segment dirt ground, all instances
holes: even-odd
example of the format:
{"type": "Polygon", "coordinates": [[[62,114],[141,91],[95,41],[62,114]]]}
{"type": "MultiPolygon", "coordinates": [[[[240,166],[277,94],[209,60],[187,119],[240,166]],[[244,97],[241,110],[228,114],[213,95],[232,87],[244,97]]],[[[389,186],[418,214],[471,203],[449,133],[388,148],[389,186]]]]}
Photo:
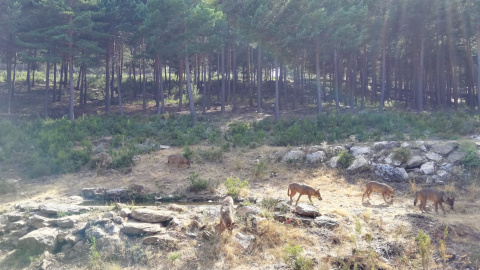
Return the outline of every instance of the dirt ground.
{"type": "MultiPolygon", "coordinates": [[[[189,169],[175,169],[167,166],[167,156],[171,154],[181,154],[182,149],[176,148],[161,150],[142,156],[140,162],[130,170],[122,172],[114,171],[83,171],[78,173],[31,180],[16,179],[17,193],[0,197],[0,210],[9,210],[15,204],[29,201],[42,202],[67,202],[69,196],[78,195],[83,187],[103,187],[107,188],[124,187],[134,183],[142,185],[154,192],[159,192],[163,195],[186,194],[189,183],[188,176],[193,172],[198,173],[201,178],[210,179],[218,183],[214,191],[209,191],[223,196],[226,192],[224,181],[231,176],[250,181],[245,197],[289,199],[286,193],[289,182],[299,182],[320,188],[323,201],[314,200],[314,204],[321,214],[335,218],[341,225],[328,235],[311,237],[320,232],[305,228],[284,228],[296,231],[301,235],[296,241],[309,241],[303,245],[305,251],[317,260],[316,269],[323,269],[337,258],[354,258],[356,250],[366,250],[371,247],[378,251],[385,250],[394,245],[401,246],[400,254],[384,255],[383,259],[384,265],[378,267],[385,269],[417,269],[420,260],[414,239],[419,229],[424,230],[432,238],[432,264],[435,268],[443,266],[438,252],[439,242],[447,225],[449,232],[446,244],[448,254],[452,256],[451,260],[447,265],[447,269],[456,269],[462,266],[466,269],[476,269],[480,264],[479,260],[480,220],[480,202],[477,196],[468,196],[468,192],[452,185],[446,187],[456,195],[455,212],[447,208],[447,215],[434,213],[432,203],[427,203],[431,212],[427,214],[421,214],[418,208],[413,206],[413,197],[412,186],[407,183],[392,185],[397,189],[393,204],[385,203],[380,194],[374,193],[369,201],[362,203],[365,182],[372,180],[370,175],[347,175],[342,172],[325,168],[274,162],[269,156],[281,148],[264,146],[254,149],[234,149],[224,154],[223,162],[209,162],[196,158],[189,169]],[[252,173],[260,160],[266,164],[266,169],[258,178],[252,173]],[[365,238],[369,233],[374,237],[369,244],[365,238]]],[[[264,250],[263,255],[246,253],[220,256],[221,260],[215,259],[216,268],[250,269],[256,265],[264,267],[275,265],[278,261],[284,245],[264,250]]],[[[193,265],[187,263],[189,258],[194,261],[200,252],[187,244],[182,251],[185,264],[170,265],[174,268],[187,269],[193,265]]],[[[218,238],[223,244],[223,253],[229,246],[229,240],[218,238]]],[[[308,198],[303,196],[299,203],[308,203],[308,198]]],[[[196,146],[194,151],[207,146],[196,146]]],[[[291,242],[288,238],[282,240],[286,243],[291,242]]],[[[233,232],[242,230],[238,228],[233,232]]]]}
{"type": "MultiPolygon", "coordinates": [[[[7,181],[16,183],[17,193],[0,196],[0,212],[11,210],[15,204],[32,201],[37,202],[68,202],[68,196],[79,195],[82,188],[91,187],[103,187],[107,188],[126,187],[133,183],[143,185],[151,191],[167,196],[187,193],[188,177],[192,172],[198,173],[200,177],[219,184],[209,192],[224,196],[226,192],[225,181],[230,176],[250,181],[244,197],[263,198],[277,198],[288,201],[287,187],[290,182],[304,183],[320,189],[323,201],[314,200],[314,204],[321,214],[336,219],[341,225],[332,231],[315,228],[296,227],[291,225],[271,222],[265,226],[262,234],[257,235],[259,240],[249,252],[243,251],[234,245],[229,235],[217,236],[208,240],[196,240],[186,239],[181,243],[180,259],[172,261],[166,252],[152,250],[152,257],[146,265],[103,265],[102,269],[286,269],[281,265],[287,243],[304,247],[304,255],[314,260],[314,269],[355,269],[367,269],[374,261],[375,269],[421,269],[421,259],[415,237],[421,228],[432,238],[431,248],[430,267],[434,269],[480,269],[480,192],[477,186],[460,187],[451,183],[440,188],[455,194],[455,212],[447,208],[447,215],[434,213],[431,202],[427,203],[430,213],[422,214],[413,204],[415,187],[407,183],[391,184],[397,190],[393,204],[385,204],[380,194],[373,193],[370,201],[362,203],[365,182],[376,179],[371,175],[348,175],[343,172],[320,166],[309,167],[302,164],[288,164],[275,162],[269,157],[281,148],[262,146],[258,148],[234,148],[224,154],[221,161],[215,162],[194,158],[190,169],[172,169],[167,166],[167,155],[183,153],[181,148],[171,148],[142,155],[137,165],[126,171],[105,171],[85,170],[77,173],[27,180],[16,177],[14,172],[7,172],[7,181]],[[444,265],[439,250],[440,242],[448,225],[448,235],[446,243],[448,262],[444,265]],[[254,171],[261,160],[266,166],[264,172],[255,177],[254,171]]],[[[42,114],[42,91],[34,91],[31,95],[20,91],[12,102],[13,115],[37,117],[42,114]]],[[[229,113],[229,121],[261,119],[268,116],[269,111],[257,115],[252,108],[242,107],[235,114],[229,113]]],[[[102,104],[93,102],[85,108],[76,107],[76,115],[102,114],[102,104]]],[[[68,111],[66,102],[53,104],[49,113],[60,117],[68,111]]],[[[132,103],[125,105],[124,112],[129,113],[141,113],[141,105],[132,103]]],[[[89,269],[84,262],[77,261],[60,269],[89,269]]],[[[288,115],[308,115],[308,110],[291,112],[288,115]]],[[[234,234],[247,231],[241,224],[234,229],[234,234]]],[[[194,152],[212,146],[200,145],[192,147],[194,152]]],[[[155,114],[155,108],[149,103],[148,114],[155,114]]],[[[207,113],[218,114],[218,108],[213,108],[207,113]]],[[[299,203],[308,203],[308,198],[303,196],[299,203]]],[[[167,106],[167,110],[174,112],[176,107],[167,106]]],[[[212,220],[210,225],[218,223],[218,220],[212,220]]],[[[4,113],[5,102],[0,107],[4,113]]],[[[114,114],[116,106],[111,106],[114,114]]]]}

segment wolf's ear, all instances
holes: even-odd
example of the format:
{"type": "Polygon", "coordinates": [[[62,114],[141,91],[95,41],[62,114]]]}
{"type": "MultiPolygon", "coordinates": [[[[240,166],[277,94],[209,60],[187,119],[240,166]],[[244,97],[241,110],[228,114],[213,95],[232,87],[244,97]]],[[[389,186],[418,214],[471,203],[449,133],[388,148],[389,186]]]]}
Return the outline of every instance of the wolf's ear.
{"type": "Polygon", "coordinates": [[[320,188],[315,191],[317,192],[321,191],[320,190],[320,188]]]}

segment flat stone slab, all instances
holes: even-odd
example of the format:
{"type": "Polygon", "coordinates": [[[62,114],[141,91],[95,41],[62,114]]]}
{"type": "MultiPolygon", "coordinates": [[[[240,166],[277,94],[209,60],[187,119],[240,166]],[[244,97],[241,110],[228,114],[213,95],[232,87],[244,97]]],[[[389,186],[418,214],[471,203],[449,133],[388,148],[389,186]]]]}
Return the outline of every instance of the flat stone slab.
{"type": "Polygon", "coordinates": [[[39,210],[40,214],[47,215],[57,215],[58,213],[79,214],[86,212],[90,210],[90,207],[81,206],[75,205],[55,204],[44,204],[39,206],[39,210]]]}
{"type": "Polygon", "coordinates": [[[319,227],[323,227],[329,229],[333,229],[339,226],[339,222],[334,219],[327,216],[321,216],[314,219],[314,223],[319,227]]]}
{"type": "Polygon", "coordinates": [[[57,229],[53,228],[45,227],[46,228],[41,228],[33,231],[25,235],[19,239],[18,243],[18,247],[43,249],[51,251],[53,250],[55,246],[58,233],[57,229]]]}
{"type": "MultiPolygon", "coordinates": [[[[298,204],[295,209],[295,212],[297,215],[311,217],[315,217],[320,216],[320,214],[319,212],[314,206],[306,204],[298,204]]],[[[317,198],[312,198],[312,200],[317,200],[317,198]]],[[[306,197],[305,195],[304,197],[306,197]]],[[[308,200],[308,197],[307,198],[308,200]]]]}
{"type": "Polygon", "coordinates": [[[164,228],[159,224],[144,223],[138,222],[126,222],[120,230],[120,232],[121,232],[127,235],[137,236],[142,235],[150,235],[159,233],[165,231],[165,228],[164,228]]]}
{"type": "Polygon", "coordinates": [[[174,238],[167,234],[162,234],[164,235],[158,235],[148,236],[143,239],[143,244],[148,245],[159,245],[171,247],[175,246],[177,244],[178,240],[174,238]]]}
{"type": "Polygon", "coordinates": [[[171,211],[156,210],[141,208],[137,209],[133,209],[130,215],[132,218],[143,222],[156,223],[160,223],[171,220],[175,215],[176,217],[176,213],[170,212],[171,211]]]}

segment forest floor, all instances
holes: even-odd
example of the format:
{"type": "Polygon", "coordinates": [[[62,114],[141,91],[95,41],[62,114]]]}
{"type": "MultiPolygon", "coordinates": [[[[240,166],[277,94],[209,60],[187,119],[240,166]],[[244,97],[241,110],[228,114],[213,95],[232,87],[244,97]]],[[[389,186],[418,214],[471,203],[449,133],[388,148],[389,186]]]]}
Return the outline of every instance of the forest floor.
{"type": "MultiPolygon", "coordinates": [[[[9,172],[7,181],[15,182],[17,192],[0,196],[0,213],[9,210],[16,204],[26,202],[61,202],[73,195],[79,195],[82,188],[91,187],[113,188],[139,184],[151,190],[173,195],[185,193],[189,184],[188,176],[195,171],[202,179],[209,179],[219,184],[211,192],[220,195],[226,194],[225,182],[228,177],[233,176],[249,182],[245,197],[287,199],[287,185],[292,182],[304,183],[320,189],[323,201],[314,200],[314,205],[322,214],[336,219],[341,224],[333,231],[300,227],[274,222],[270,223],[253,247],[246,251],[236,246],[229,235],[223,235],[208,239],[196,240],[187,239],[181,243],[178,259],[172,260],[167,253],[159,251],[141,265],[125,265],[105,264],[103,269],[286,269],[284,263],[287,244],[302,246],[303,254],[314,261],[314,269],[349,269],[355,265],[360,269],[369,269],[372,264],[377,269],[418,269],[422,267],[421,258],[415,238],[420,230],[424,230],[431,238],[431,251],[428,262],[431,268],[458,269],[480,269],[480,201],[478,186],[463,187],[452,184],[442,187],[456,195],[455,211],[448,209],[446,215],[434,213],[431,201],[427,204],[431,213],[423,214],[413,204],[415,187],[408,183],[397,183],[392,186],[397,189],[393,204],[386,204],[378,193],[374,193],[368,202],[362,203],[365,182],[376,179],[371,174],[353,175],[321,166],[317,167],[273,162],[270,156],[281,148],[266,146],[254,148],[234,148],[223,154],[222,160],[215,162],[195,160],[189,169],[172,169],[167,166],[167,155],[181,154],[182,148],[171,148],[141,155],[141,161],[130,170],[122,172],[113,170],[107,171],[84,170],[77,173],[27,180],[15,176],[14,172],[9,172]],[[447,262],[444,266],[439,246],[447,225],[448,235],[446,243],[447,262]],[[256,177],[254,172],[259,160],[266,163],[265,171],[256,177]],[[275,235],[280,236],[275,243],[275,235]]],[[[31,95],[21,91],[14,100],[13,115],[40,116],[42,111],[41,92],[31,95]],[[19,101],[34,105],[37,100],[38,107],[19,106],[19,101]]],[[[252,120],[270,116],[266,114],[256,114],[253,109],[243,108],[239,113],[229,114],[229,121],[252,120]]],[[[58,117],[67,113],[66,103],[58,103],[51,108],[51,112],[58,117]]],[[[72,261],[72,265],[63,265],[58,269],[90,269],[85,263],[72,261]]],[[[84,114],[102,114],[103,105],[92,103],[84,114]]],[[[132,103],[125,106],[127,112],[134,113],[141,112],[141,103],[132,103]]],[[[233,235],[246,229],[242,224],[234,228],[233,235]]],[[[195,152],[207,146],[198,145],[192,147],[195,152]]],[[[303,196],[299,203],[308,203],[308,198],[303,196]]],[[[155,108],[150,105],[149,112],[154,115],[155,108]]],[[[5,103],[1,102],[0,111],[4,112],[5,103]]],[[[218,112],[219,108],[213,108],[210,113],[218,112]]],[[[210,224],[218,224],[218,220],[212,220],[210,224]]],[[[0,261],[5,258],[5,254],[0,254],[0,261]]],[[[167,110],[176,111],[173,106],[167,110]]],[[[80,109],[76,115],[83,114],[80,109]]]]}

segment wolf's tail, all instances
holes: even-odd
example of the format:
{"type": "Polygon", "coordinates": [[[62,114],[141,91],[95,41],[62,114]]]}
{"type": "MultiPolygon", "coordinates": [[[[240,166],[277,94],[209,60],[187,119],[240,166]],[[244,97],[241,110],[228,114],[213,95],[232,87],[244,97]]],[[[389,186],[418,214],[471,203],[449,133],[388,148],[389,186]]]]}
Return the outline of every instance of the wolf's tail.
{"type": "Polygon", "coordinates": [[[415,207],[417,202],[418,196],[418,191],[415,193],[414,205],[415,207]]]}

